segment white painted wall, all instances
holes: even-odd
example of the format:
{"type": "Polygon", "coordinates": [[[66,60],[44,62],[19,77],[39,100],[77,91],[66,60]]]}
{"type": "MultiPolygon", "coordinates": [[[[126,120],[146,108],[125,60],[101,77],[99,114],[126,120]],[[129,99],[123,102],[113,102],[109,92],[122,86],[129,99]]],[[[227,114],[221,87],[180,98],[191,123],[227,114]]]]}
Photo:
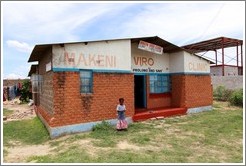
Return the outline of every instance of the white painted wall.
{"type": "Polygon", "coordinates": [[[210,62],[206,60],[195,55],[193,55],[189,53],[184,51],[184,72],[195,73],[210,73],[210,62]]]}
{"type": "Polygon", "coordinates": [[[184,73],[182,72],[189,73],[210,73],[210,65],[209,61],[206,60],[199,57],[195,55],[193,55],[185,51],[179,51],[181,52],[170,53],[170,73],[184,73]]]}
{"type": "Polygon", "coordinates": [[[151,52],[139,49],[138,47],[138,43],[132,43],[131,50],[132,48],[131,54],[132,52],[131,61],[131,66],[132,72],[137,73],[169,73],[169,54],[165,53],[161,54],[158,54],[151,52]]]}
{"type": "Polygon", "coordinates": [[[230,76],[237,76],[238,74],[238,67],[228,66],[224,66],[225,71],[225,75],[230,76]]]}
{"type": "Polygon", "coordinates": [[[211,67],[210,71],[211,69],[211,76],[222,76],[222,66],[218,66],[214,67],[211,67]]]}
{"type": "MultiPolygon", "coordinates": [[[[234,66],[224,66],[224,76],[238,76],[238,67],[234,66]]],[[[214,67],[211,67],[211,75],[214,76],[222,76],[222,66],[218,66],[214,67]]]]}
{"type": "Polygon", "coordinates": [[[170,59],[169,64],[170,62],[170,73],[177,73],[184,72],[184,53],[183,51],[179,51],[181,52],[170,53],[169,57],[170,59]]]}
{"type": "Polygon", "coordinates": [[[85,43],[64,44],[64,48],[59,45],[53,45],[52,50],[52,54],[53,68],[60,68],[64,69],[68,68],[83,69],[111,70],[126,70],[131,71],[131,47],[130,49],[131,44],[130,40],[116,40],[114,41],[110,41],[88,42],[86,46],[85,43]]]}
{"type": "Polygon", "coordinates": [[[131,71],[134,73],[178,73],[182,72],[195,73],[210,73],[210,66],[209,61],[203,59],[184,51],[173,53],[168,53],[158,54],[144,50],[138,49],[138,43],[131,43],[131,40],[116,40],[112,41],[103,41],[83,43],[64,44],[64,48],[58,44],[52,46],[52,67],[58,69],[85,69],[108,70],[118,70],[131,71]]]}

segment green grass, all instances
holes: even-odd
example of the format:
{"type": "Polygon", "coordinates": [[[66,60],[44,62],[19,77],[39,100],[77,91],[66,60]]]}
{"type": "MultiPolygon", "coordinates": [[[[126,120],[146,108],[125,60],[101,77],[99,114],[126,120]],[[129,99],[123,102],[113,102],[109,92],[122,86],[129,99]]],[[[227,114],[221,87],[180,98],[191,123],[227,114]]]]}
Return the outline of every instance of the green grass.
{"type": "Polygon", "coordinates": [[[12,110],[10,110],[3,108],[3,116],[11,116],[9,115],[13,114],[14,111],[12,110]]]}
{"type": "Polygon", "coordinates": [[[35,118],[26,120],[15,121],[11,121],[3,124],[3,141],[4,145],[9,146],[11,146],[11,142],[14,141],[18,141],[25,144],[40,144],[45,142],[49,140],[49,136],[47,131],[44,126],[41,122],[36,116],[35,118]]]}
{"type": "Polygon", "coordinates": [[[42,156],[32,156],[27,159],[27,162],[49,163],[242,163],[243,157],[243,112],[242,108],[236,107],[229,107],[227,103],[216,102],[212,111],[205,112],[179,117],[173,117],[162,120],[147,121],[130,124],[127,131],[116,131],[114,126],[105,123],[99,124],[93,128],[93,131],[84,133],[76,134],[52,140],[49,139],[45,129],[37,117],[32,120],[15,122],[15,124],[11,122],[4,124],[4,130],[9,129],[4,132],[4,145],[6,145],[6,140],[17,140],[27,144],[40,144],[45,143],[49,140],[49,144],[52,149],[52,153],[42,156]],[[126,142],[128,147],[124,149],[120,149],[118,142],[126,142]],[[40,137],[33,137],[39,133],[40,137]],[[17,132],[10,132],[10,131],[22,130],[17,132]]]}

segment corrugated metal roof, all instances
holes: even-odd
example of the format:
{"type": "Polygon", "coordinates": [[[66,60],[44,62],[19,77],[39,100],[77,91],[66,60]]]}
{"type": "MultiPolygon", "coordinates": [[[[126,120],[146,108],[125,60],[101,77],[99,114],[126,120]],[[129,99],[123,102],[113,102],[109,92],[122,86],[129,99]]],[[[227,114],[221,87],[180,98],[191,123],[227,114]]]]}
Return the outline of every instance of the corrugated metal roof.
{"type": "Polygon", "coordinates": [[[193,53],[196,53],[208,51],[214,51],[218,49],[230,47],[238,46],[243,44],[243,41],[238,39],[236,39],[225,37],[219,37],[217,38],[216,38],[208,40],[195,43],[194,43],[187,45],[181,47],[188,51],[189,51],[193,53]]]}
{"type": "MultiPolygon", "coordinates": [[[[32,62],[40,60],[40,59],[44,53],[46,51],[54,45],[61,44],[59,45],[68,44],[84,43],[93,42],[112,41],[119,40],[131,40],[132,43],[137,42],[138,42],[141,40],[163,47],[163,52],[170,53],[180,51],[187,51],[185,49],[171,43],[157,36],[151,36],[149,37],[142,37],[130,38],[112,39],[103,40],[85,41],[76,42],[58,43],[44,44],[36,45],[33,50],[29,58],[28,62],[32,62]]],[[[211,62],[211,61],[202,57],[202,58],[211,62]]]]}
{"type": "Polygon", "coordinates": [[[38,65],[31,65],[31,66],[28,76],[30,76],[34,73],[36,73],[37,68],[38,70],[38,65]]]}
{"type": "Polygon", "coordinates": [[[51,48],[53,44],[45,44],[41,45],[35,45],[34,49],[33,49],[28,61],[28,62],[32,62],[39,61],[42,56],[47,50],[51,48]]]}

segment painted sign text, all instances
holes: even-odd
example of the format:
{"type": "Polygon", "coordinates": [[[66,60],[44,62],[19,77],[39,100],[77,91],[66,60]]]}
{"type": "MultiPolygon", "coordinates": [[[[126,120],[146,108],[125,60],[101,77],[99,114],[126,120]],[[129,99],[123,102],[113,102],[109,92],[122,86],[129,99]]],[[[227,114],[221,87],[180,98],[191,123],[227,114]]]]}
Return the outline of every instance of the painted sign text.
{"type": "Polygon", "coordinates": [[[154,64],[154,60],[152,58],[140,57],[134,57],[134,61],[135,65],[146,66],[153,66],[154,64]]]}
{"type": "Polygon", "coordinates": [[[85,67],[97,67],[112,68],[116,67],[116,56],[110,55],[92,54],[87,54],[81,53],[77,54],[73,52],[69,52],[65,51],[63,55],[56,61],[56,65],[60,65],[68,67],[84,66],[85,67]]]}
{"type": "Polygon", "coordinates": [[[192,71],[207,71],[208,69],[208,65],[204,63],[190,62],[189,62],[188,66],[189,64],[189,70],[192,71]]]}

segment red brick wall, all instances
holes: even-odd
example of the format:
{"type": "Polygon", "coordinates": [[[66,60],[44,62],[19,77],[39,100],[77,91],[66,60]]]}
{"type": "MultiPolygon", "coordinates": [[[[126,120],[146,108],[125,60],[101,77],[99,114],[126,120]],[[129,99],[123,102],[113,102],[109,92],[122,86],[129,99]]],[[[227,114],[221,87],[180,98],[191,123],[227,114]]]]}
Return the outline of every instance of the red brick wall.
{"type": "Polygon", "coordinates": [[[190,108],[204,106],[212,105],[213,101],[212,87],[211,82],[211,76],[209,75],[206,76],[202,75],[198,76],[194,75],[189,75],[191,76],[186,76],[186,98],[187,104],[186,102],[186,107],[190,108]]]}
{"type": "Polygon", "coordinates": [[[161,107],[170,107],[171,103],[171,98],[170,94],[150,94],[150,93],[149,76],[146,76],[147,88],[147,109],[149,109],[161,107]]]}
{"type": "Polygon", "coordinates": [[[172,75],[171,78],[172,85],[172,89],[171,106],[174,107],[184,107],[186,106],[185,95],[186,91],[185,93],[185,76],[181,75],[172,75]]]}
{"type": "Polygon", "coordinates": [[[36,114],[40,114],[46,122],[50,125],[51,125],[51,123],[53,116],[52,114],[49,114],[49,112],[45,110],[46,109],[41,106],[35,106],[35,110],[36,114]]]}
{"type": "Polygon", "coordinates": [[[191,108],[205,106],[212,105],[213,99],[212,90],[211,79],[210,75],[173,75],[172,78],[172,102],[171,102],[173,107],[184,107],[191,108]]]}
{"type": "Polygon", "coordinates": [[[118,103],[118,99],[121,97],[125,98],[125,102],[127,110],[126,115],[130,117],[134,115],[134,79],[133,74],[120,74],[98,73],[93,73],[93,94],[80,94],[80,79],[79,72],[56,72],[53,77],[54,97],[54,119],[49,123],[52,127],[57,126],[68,125],[73,124],[90,122],[99,121],[117,118],[116,113],[116,106],[118,103]]]}

